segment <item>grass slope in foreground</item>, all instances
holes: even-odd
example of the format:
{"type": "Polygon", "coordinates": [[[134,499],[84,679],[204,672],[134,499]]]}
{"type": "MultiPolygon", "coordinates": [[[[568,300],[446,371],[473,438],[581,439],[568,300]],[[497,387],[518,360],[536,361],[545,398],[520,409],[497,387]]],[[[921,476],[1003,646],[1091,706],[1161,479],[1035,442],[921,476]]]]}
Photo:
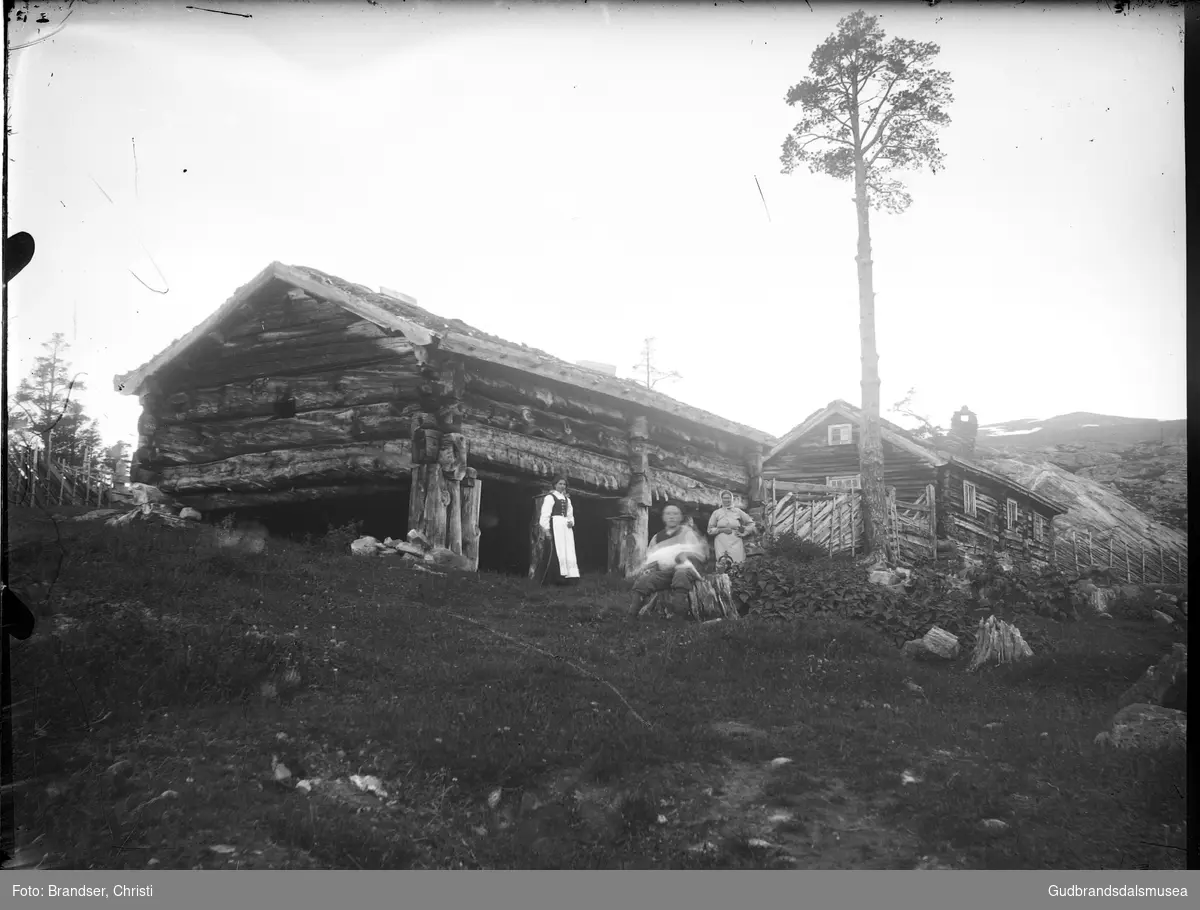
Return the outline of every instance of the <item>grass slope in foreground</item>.
{"type": "Polygon", "coordinates": [[[13,647],[20,825],[60,868],[1134,868],[1183,868],[1184,756],[1103,751],[1091,742],[1114,712],[1116,699],[1171,644],[1171,634],[1147,623],[1086,621],[1042,630],[1055,641],[1023,666],[968,675],[963,667],[905,663],[894,646],[858,626],[753,620],[706,625],[625,622],[626,586],[599,579],[565,591],[536,588],[523,580],[489,575],[421,576],[384,559],[352,559],[343,547],[277,543],[261,557],[218,551],[201,532],[51,522],[12,510],[13,575],[55,581],[34,638],[13,647]],[[513,636],[585,668],[612,685],[650,726],[641,723],[611,690],[561,661],[519,646],[495,633],[513,636]],[[359,790],[350,775],[375,775],[387,796],[359,790]],[[277,763],[292,775],[277,783],[277,763]]]}

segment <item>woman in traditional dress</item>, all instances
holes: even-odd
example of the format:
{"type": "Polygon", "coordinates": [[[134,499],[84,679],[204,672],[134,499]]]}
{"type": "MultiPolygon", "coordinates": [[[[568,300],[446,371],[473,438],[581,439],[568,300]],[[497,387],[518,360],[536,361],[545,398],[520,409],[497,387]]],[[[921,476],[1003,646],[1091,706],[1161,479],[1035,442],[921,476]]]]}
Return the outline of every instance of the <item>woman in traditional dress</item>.
{"type": "Polygon", "coordinates": [[[754,532],[755,524],[753,519],[744,511],[734,506],[734,497],[731,491],[725,490],[720,495],[721,507],[713,512],[708,523],[708,534],[714,536],[714,552],[718,566],[743,562],[746,556],[743,539],[754,532]]]}
{"type": "Polygon", "coordinates": [[[540,515],[540,523],[542,534],[541,552],[537,573],[538,580],[543,584],[576,584],[580,578],[576,557],[573,531],[574,523],[573,505],[567,491],[567,479],[563,475],[555,479],[554,488],[543,499],[540,515]]]}

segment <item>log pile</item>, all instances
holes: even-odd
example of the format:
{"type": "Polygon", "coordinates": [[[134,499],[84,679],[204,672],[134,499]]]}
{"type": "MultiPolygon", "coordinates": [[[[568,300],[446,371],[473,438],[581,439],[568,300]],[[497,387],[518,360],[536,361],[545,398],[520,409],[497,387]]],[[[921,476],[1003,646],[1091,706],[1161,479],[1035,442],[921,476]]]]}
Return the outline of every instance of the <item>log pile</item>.
{"type": "MultiPolygon", "coordinates": [[[[732,592],[730,578],[727,574],[705,575],[696,582],[688,596],[688,617],[697,622],[704,622],[722,619],[738,619],[739,613],[732,592]]],[[[639,612],[639,617],[648,616],[661,616],[665,618],[671,618],[675,615],[671,608],[670,591],[662,591],[651,596],[639,612]]]]}
{"type": "Polygon", "coordinates": [[[1009,623],[999,620],[994,615],[985,620],[980,620],[975,649],[968,669],[973,672],[991,661],[1000,664],[1012,663],[1031,657],[1034,653],[1016,628],[1009,623]]]}

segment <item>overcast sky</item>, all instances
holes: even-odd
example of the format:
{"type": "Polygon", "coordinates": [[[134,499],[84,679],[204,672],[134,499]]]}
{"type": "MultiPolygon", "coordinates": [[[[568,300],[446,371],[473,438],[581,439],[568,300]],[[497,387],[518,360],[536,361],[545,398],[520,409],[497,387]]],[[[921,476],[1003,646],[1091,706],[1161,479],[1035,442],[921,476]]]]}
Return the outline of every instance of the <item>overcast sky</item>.
{"type": "MultiPolygon", "coordinates": [[[[188,10],[183,3],[77,3],[58,33],[12,54],[9,230],[33,233],[38,254],[10,288],[10,383],[19,380],[50,333],[64,331],[90,388],[82,397],[110,441],[136,439],[137,400],[113,393],[113,376],[135,368],[193,327],[272,260],[311,266],[354,282],[403,290],[429,310],[562,357],[612,363],[628,377],[646,336],[655,336],[660,366],[684,374],[661,391],[778,436],[831,399],[861,400],[853,188],[805,171],[781,175],[780,144],[799,116],[782,99],[806,74],[811,52],[855,6],[840,4],[461,3],[204,3],[251,17],[188,10]]],[[[965,403],[986,423],[1080,411],[1165,419],[1185,417],[1185,279],[1182,9],[1162,5],[1115,16],[1104,3],[1019,4],[867,4],[889,35],[936,42],[955,81],[944,172],[907,178],[915,202],[905,215],[872,214],[878,334],[885,408],[916,386],[918,406],[940,424],[965,403]]],[[[58,29],[65,6],[44,3],[50,23],[14,28],[9,44],[21,44],[58,29]]]]}

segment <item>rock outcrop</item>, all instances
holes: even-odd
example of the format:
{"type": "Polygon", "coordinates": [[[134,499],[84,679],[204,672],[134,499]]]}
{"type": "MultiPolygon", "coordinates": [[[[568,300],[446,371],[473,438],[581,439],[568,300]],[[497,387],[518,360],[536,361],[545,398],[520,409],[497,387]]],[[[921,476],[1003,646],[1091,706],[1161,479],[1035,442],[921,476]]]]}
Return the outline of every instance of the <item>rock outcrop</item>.
{"type": "Polygon", "coordinates": [[[1118,703],[1119,709],[1137,703],[1155,705],[1186,712],[1187,680],[1187,645],[1177,642],[1171,650],[1147,670],[1143,676],[1122,696],[1118,703]]]}

